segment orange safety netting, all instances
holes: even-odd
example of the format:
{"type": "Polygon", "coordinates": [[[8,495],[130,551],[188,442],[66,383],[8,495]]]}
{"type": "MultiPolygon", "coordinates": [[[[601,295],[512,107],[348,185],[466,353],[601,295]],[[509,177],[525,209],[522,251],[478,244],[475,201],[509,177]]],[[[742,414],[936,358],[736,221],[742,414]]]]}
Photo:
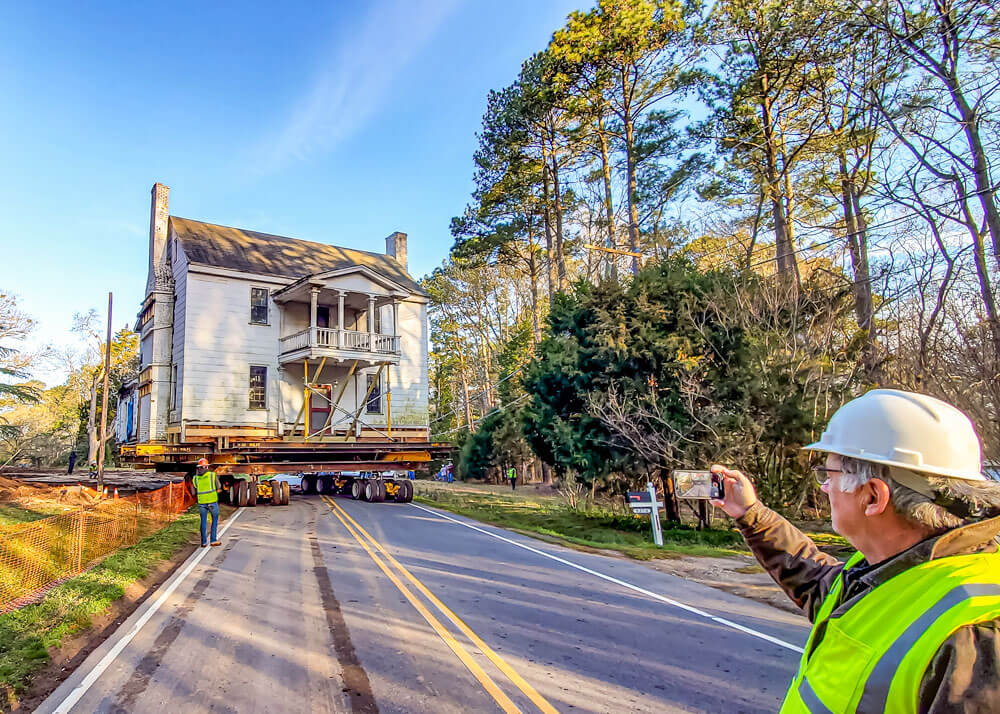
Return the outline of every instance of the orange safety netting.
{"type": "Polygon", "coordinates": [[[98,560],[124,546],[132,545],[164,527],[195,502],[184,483],[173,483],[159,489],[120,498],[109,499],[63,514],[31,522],[0,527],[0,612],[6,612],[30,601],[36,595],[52,585],[82,572],[98,560]]]}

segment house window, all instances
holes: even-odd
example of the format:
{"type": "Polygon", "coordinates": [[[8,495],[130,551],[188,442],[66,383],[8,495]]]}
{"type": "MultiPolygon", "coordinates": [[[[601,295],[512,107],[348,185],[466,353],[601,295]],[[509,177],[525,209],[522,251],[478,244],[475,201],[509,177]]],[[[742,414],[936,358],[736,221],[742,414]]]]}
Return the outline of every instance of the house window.
{"type": "Polygon", "coordinates": [[[366,406],[366,414],[382,414],[381,393],[379,375],[367,375],[366,387],[371,390],[366,406]]]}
{"type": "Polygon", "coordinates": [[[265,288],[251,288],[251,309],[250,322],[253,324],[268,325],[268,290],[265,288]]]}
{"type": "Polygon", "coordinates": [[[249,389],[249,409],[266,409],[266,398],[267,366],[250,366],[249,389]]]}
{"type": "Polygon", "coordinates": [[[177,399],[178,377],[178,368],[176,364],[172,366],[171,379],[171,388],[169,402],[169,407],[171,410],[176,409],[177,399]]]}

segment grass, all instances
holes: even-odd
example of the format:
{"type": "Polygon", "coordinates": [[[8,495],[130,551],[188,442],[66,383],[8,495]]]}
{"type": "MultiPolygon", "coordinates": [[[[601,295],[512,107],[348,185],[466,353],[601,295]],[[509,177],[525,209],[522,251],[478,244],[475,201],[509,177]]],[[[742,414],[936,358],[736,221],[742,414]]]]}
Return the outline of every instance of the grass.
{"type": "Polygon", "coordinates": [[[554,498],[524,497],[471,489],[453,490],[437,487],[421,488],[414,500],[488,523],[532,535],[537,535],[575,546],[614,550],[634,558],[644,560],[682,555],[709,556],[726,556],[747,552],[738,532],[729,528],[698,531],[687,525],[664,530],[664,548],[658,548],[653,544],[649,518],[615,514],[602,510],[583,511],[571,509],[554,498]]]}
{"type": "MultiPolygon", "coordinates": [[[[195,508],[183,514],[171,524],[133,546],[122,548],[85,573],[69,580],[47,593],[41,601],[13,612],[0,615],[0,687],[10,700],[25,689],[33,672],[45,665],[49,658],[48,648],[59,647],[65,638],[89,628],[93,618],[107,610],[113,602],[123,597],[128,586],[148,575],[158,563],[171,557],[193,538],[199,527],[199,517],[195,508]]],[[[223,508],[225,514],[232,509],[223,508]]]]}
{"type": "Polygon", "coordinates": [[[61,513],[65,511],[63,507],[54,506],[50,508],[38,507],[30,509],[13,503],[7,503],[5,504],[0,504],[0,526],[13,525],[37,520],[61,513]]]}

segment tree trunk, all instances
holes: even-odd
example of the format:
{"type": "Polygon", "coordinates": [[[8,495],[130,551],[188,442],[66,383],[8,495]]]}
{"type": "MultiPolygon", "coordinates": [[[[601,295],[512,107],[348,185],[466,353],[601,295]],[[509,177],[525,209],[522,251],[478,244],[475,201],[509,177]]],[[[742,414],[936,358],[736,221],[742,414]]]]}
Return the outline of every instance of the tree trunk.
{"type": "Polygon", "coordinates": [[[767,194],[772,206],[772,217],[774,226],[777,272],[797,297],[800,279],[795,254],[792,246],[790,232],[780,185],[780,177],[777,162],[777,150],[773,127],[768,77],[765,73],[761,78],[762,95],[761,102],[761,110],[766,160],[765,173],[767,184],[767,194]]]}
{"type": "MultiPolygon", "coordinates": [[[[637,195],[637,188],[636,169],[634,161],[634,132],[633,119],[626,114],[625,123],[626,142],[625,147],[628,190],[628,202],[629,220],[628,224],[630,245],[629,250],[637,253],[639,242],[637,195]]],[[[639,260],[637,256],[632,256],[632,274],[636,275],[639,271],[639,260]]]]}
{"type": "Polygon", "coordinates": [[[853,181],[848,175],[846,156],[842,152],[839,157],[841,176],[842,202],[848,245],[853,271],[853,287],[856,317],[859,326],[866,334],[863,356],[865,370],[869,380],[877,383],[878,379],[875,349],[875,328],[873,310],[873,304],[868,261],[866,228],[859,210],[859,201],[853,181]]]}
{"type": "Polygon", "coordinates": [[[540,340],[540,333],[538,295],[537,274],[538,269],[535,251],[534,234],[529,222],[528,235],[528,241],[529,253],[528,258],[532,323],[533,344],[537,345],[540,340]]]}
{"type": "Polygon", "coordinates": [[[556,282],[554,278],[554,246],[550,207],[549,188],[549,168],[547,160],[547,153],[543,148],[543,215],[545,242],[548,261],[547,273],[549,302],[550,306],[553,302],[556,282]]]}
{"type": "Polygon", "coordinates": [[[553,201],[555,216],[555,243],[557,278],[557,284],[560,291],[565,289],[566,277],[564,249],[563,221],[561,199],[561,191],[559,177],[558,155],[556,147],[555,128],[551,125],[549,129],[551,171],[553,180],[553,201]]]}
{"type": "MultiPolygon", "coordinates": [[[[607,222],[608,247],[616,250],[616,233],[612,195],[611,177],[607,137],[604,130],[603,116],[598,116],[598,135],[600,144],[602,172],[604,187],[604,206],[607,222]]],[[[613,280],[617,281],[617,263],[616,254],[610,254],[611,276],[613,280]]]]}
{"type": "Polygon", "coordinates": [[[96,371],[93,377],[90,392],[90,406],[88,414],[87,426],[88,442],[88,467],[91,463],[95,463],[99,449],[97,427],[96,423],[97,407],[97,399],[98,385],[100,378],[100,371],[96,371]]]}

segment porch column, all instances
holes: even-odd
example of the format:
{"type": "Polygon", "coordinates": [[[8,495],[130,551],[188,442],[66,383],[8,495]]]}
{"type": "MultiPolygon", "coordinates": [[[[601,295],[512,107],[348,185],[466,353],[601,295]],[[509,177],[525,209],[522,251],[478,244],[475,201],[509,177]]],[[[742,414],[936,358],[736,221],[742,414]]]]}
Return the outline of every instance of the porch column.
{"type": "Polygon", "coordinates": [[[400,338],[400,334],[398,318],[399,300],[393,300],[392,305],[392,314],[393,334],[394,336],[392,348],[394,351],[399,349],[398,342],[400,338]]]}
{"type": "Polygon", "coordinates": [[[344,291],[338,291],[338,319],[337,328],[338,332],[337,343],[338,348],[343,348],[345,340],[343,335],[344,325],[344,301],[347,293],[344,291]]]}
{"type": "Polygon", "coordinates": [[[375,316],[374,312],[375,308],[375,296],[370,294],[368,296],[368,321],[369,343],[369,351],[375,351],[375,316]]]}
{"type": "Polygon", "coordinates": [[[318,287],[312,287],[310,291],[311,295],[310,328],[310,347],[317,345],[317,319],[318,297],[320,290],[318,287]]]}

